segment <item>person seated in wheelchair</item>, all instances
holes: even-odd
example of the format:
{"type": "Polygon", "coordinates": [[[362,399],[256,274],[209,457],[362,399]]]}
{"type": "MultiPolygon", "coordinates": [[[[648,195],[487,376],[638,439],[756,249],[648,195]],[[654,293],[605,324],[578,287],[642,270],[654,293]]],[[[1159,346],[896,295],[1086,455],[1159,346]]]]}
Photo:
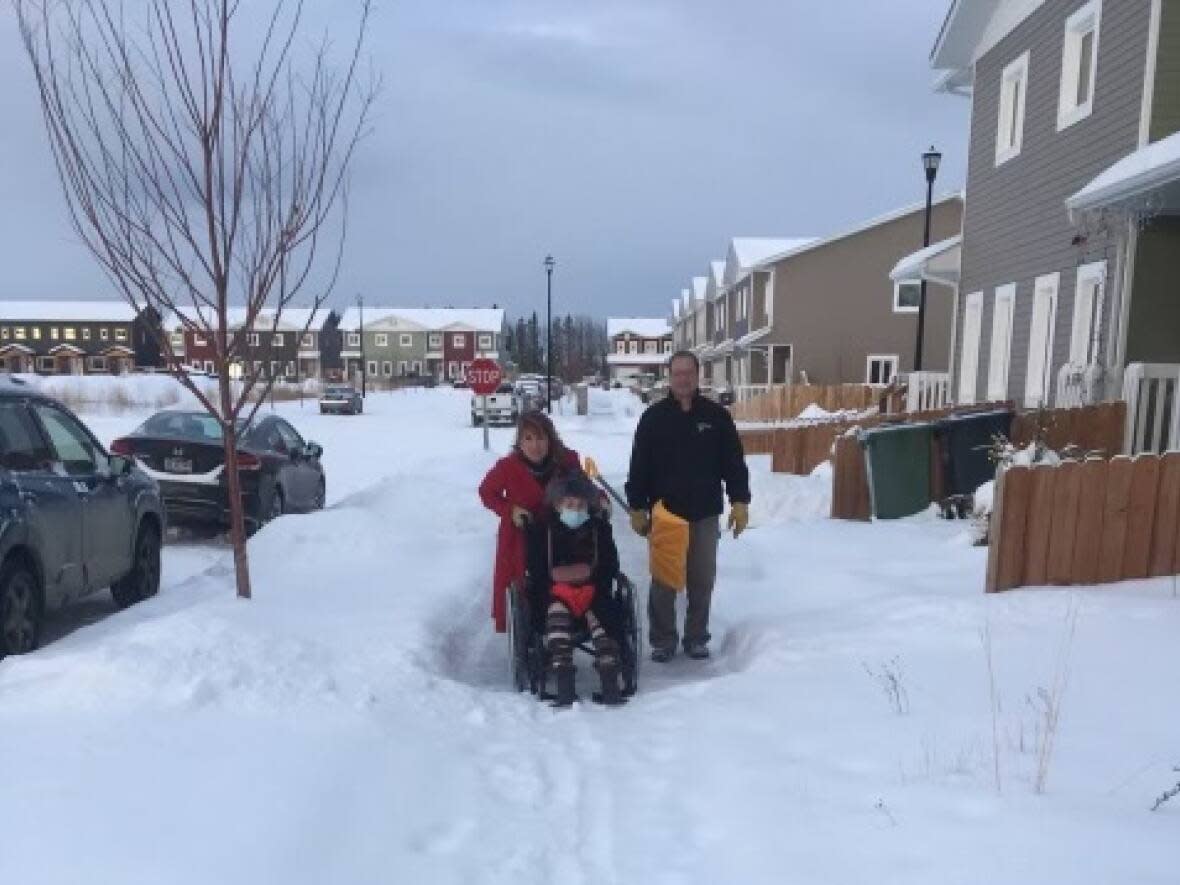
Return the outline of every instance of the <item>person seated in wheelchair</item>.
{"type": "Polygon", "coordinates": [[[617,634],[618,614],[610,589],[619,569],[619,558],[608,516],[596,487],[582,474],[573,474],[554,480],[548,487],[543,515],[528,529],[528,558],[529,584],[533,611],[543,615],[544,640],[556,686],[555,706],[569,706],[575,699],[575,670],[573,656],[581,628],[588,634],[601,684],[601,702],[608,704],[621,704],[619,643],[611,634],[617,634]]]}

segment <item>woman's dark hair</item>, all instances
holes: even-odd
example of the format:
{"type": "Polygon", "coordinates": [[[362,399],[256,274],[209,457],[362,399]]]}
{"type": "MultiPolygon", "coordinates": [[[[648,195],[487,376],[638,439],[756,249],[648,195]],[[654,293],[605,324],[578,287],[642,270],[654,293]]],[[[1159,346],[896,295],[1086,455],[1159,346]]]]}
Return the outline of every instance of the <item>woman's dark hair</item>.
{"type": "Polygon", "coordinates": [[[521,440],[525,431],[530,431],[539,436],[543,436],[548,440],[549,446],[548,459],[555,464],[562,464],[565,459],[566,448],[550,418],[544,412],[534,411],[522,415],[518,423],[515,443],[515,447],[519,450],[521,440]]]}
{"type": "Polygon", "coordinates": [[[601,497],[597,487],[585,474],[579,471],[559,476],[550,482],[546,490],[545,500],[548,508],[555,511],[561,500],[571,497],[580,499],[586,502],[588,512],[594,513],[599,510],[601,497]]]}

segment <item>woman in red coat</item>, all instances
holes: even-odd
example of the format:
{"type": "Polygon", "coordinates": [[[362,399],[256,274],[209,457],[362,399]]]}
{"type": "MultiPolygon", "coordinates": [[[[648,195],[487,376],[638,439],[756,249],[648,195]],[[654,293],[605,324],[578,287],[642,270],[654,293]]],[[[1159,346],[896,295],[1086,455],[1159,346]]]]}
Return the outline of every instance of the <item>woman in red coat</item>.
{"type": "Polygon", "coordinates": [[[492,614],[497,632],[506,632],[506,591],[509,584],[524,577],[526,568],[526,541],[523,529],[526,521],[537,518],[543,511],[545,490],[549,482],[556,476],[580,470],[580,461],[576,452],[565,447],[549,417],[540,412],[528,414],[521,418],[513,451],[495,464],[480,484],[479,493],[482,503],[500,518],[493,586],[492,614]]]}

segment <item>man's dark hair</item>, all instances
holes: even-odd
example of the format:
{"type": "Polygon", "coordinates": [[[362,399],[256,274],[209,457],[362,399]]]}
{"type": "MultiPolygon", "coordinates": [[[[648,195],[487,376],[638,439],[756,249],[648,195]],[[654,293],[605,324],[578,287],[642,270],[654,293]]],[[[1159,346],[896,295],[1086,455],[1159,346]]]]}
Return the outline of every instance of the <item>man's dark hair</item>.
{"type": "Polygon", "coordinates": [[[701,367],[698,356],[690,350],[680,350],[672,354],[669,359],[668,364],[669,370],[674,361],[681,358],[688,359],[692,361],[699,375],[701,367]]]}

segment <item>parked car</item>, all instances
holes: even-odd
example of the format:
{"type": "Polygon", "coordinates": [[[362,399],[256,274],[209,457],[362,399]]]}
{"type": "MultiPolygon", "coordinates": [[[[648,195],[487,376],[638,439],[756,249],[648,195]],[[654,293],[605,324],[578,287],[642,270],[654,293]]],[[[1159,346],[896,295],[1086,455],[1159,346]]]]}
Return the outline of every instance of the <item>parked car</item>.
{"type": "MultiPolygon", "coordinates": [[[[143,471],[157,481],[170,523],[184,524],[228,525],[229,515],[223,439],[219,422],[208,413],[193,411],[162,411],[149,418],[136,431],[111,443],[113,452],[134,458],[143,471]]],[[[323,508],[327,482],[321,460],[323,449],[315,442],[306,442],[286,420],[275,415],[266,415],[250,426],[239,427],[238,464],[247,528],[252,532],[268,521],[289,512],[306,512],[323,508]]]]}
{"type": "Polygon", "coordinates": [[[500,385],[496,392],[486,398],[486,413],[483,396],[473,395],[471,401],[471,421],[473,426],[479,426],[486,420],[490,426],[497,423],[515,425],[521,413],[521,400],[516,394],[514,386],[508,382],[500,385]]]}
{"type": "Polygon", "coordinates": [[[109,587],[116,604],[123,608],[155,594],[159,587],[161,546],[166,525],[165,512],[156,483],[124,456],[108,453],[83,423],[64,406],[14,379],[0,379],[0,656],[28,652],[37,647],[44,614],[109,587]]]}
{"type": "Polygon", "coordinates": [[[364,404],[363,397],[351,384],[333,384],[325,387],[319,401],[319,405],[321,414],[333,413],[354,415],[362,413],[364,404]]]}

